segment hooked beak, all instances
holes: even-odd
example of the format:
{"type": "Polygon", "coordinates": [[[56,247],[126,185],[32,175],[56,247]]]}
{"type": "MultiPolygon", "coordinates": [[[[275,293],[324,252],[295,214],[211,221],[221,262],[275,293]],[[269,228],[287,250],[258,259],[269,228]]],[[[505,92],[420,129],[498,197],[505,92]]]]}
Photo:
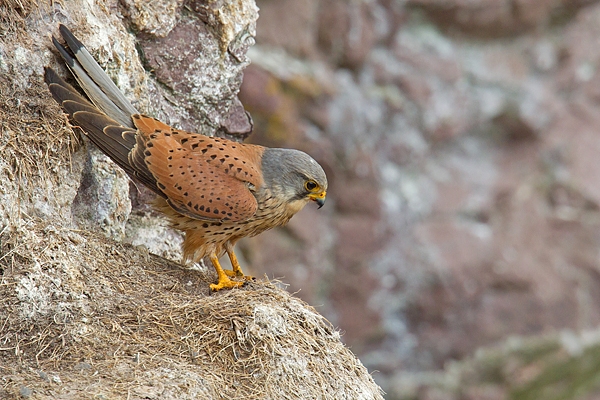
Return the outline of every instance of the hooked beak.
{"type": "Polygon", "coordinates": [[[324,205],[326,198],[326,191],[321,191],[323,192],[311,194],[310,193],[308,197],[313,201],[317,203],[319,207],[318,206],[319,210],[324,205]]]}

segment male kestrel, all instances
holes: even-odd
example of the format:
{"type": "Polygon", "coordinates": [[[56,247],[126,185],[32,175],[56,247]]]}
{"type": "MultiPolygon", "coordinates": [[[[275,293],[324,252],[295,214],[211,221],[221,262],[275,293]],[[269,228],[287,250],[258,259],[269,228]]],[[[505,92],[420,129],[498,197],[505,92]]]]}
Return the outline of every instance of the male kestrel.
{"type": "Polygon", "coordinates": [[[243,237],[256,235],[271,228],[285,224],[311,200],[322,206],[326,199],[327,179],[322,167],[304,152],[290,149],[269,148],[191,133],[175,129],[153,118],[140,114],[123,95],[79,40],[65,26],[60,25],[60,32],[66,44],[66,48],[53,37],[53,43],[90,101],[62,79],[50,68],[45,68],[45,79],[51,93],[76,125],[82,128],[91,141],[106,154],[131,177],[154,191],[159,196],[155,206],[166,215],[174,228],[184,231],[183,256],[185,262],[197,262],[205,257],[209,257],[218,275],[218,283],[209,285],[213,291],[241,286],[248,277],[244,276],[233,250],[235,243],[243,237]],[[224,253],[228,254],[234,271],[223,270],[218,261],[224,253]],[[229,279],[234,276],[244,278],[240,281],[229,279]]]}

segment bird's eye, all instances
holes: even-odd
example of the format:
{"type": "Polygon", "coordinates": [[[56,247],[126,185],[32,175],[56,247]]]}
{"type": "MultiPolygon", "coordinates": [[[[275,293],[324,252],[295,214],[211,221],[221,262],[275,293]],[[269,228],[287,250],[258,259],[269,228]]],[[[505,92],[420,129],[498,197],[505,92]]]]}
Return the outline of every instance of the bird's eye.
{"type": "Polygon", "coordinates": [[[311,192],[318,188],[318,184],[314,181],[312,180],[308,180],[310,181],[305,182],[305,188],[307,191],[311,191],[311,192]]]}

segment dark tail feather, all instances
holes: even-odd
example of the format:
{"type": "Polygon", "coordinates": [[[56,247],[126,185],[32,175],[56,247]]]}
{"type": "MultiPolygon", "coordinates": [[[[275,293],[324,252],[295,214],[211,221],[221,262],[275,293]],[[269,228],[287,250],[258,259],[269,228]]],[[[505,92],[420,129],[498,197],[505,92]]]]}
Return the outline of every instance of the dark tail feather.
{"type": "Polygon", "coordinates": [[[64,109],[75,123],[83,128],[89,138],[95,144],[129,174],[133,176],[135,172],[128,162],[128,155],[135,143],[131,138],[136,133],[130,128],[120,126],[120,123],[108,117],[81,95],[70,85],[60,78],[53,69],[46,67],[45,72],[45,80],[53,97],[64,109]],[[123,134],[128,131],[128,135],[123,134]]]}
{"type": "Polygon", "coordinates": [[[123,140],[118,141],[113,138],[105,134],[106,128],[117,125],[114,121],[105,115],[97,112],[82,111],[78,111],[73,114],[73,119],[75,123],[88,133],[88,137],[105,153],[128,173],[132,175],[133,171],[128,162],[128,155],[131,149],[125,146],[122,142],[123,140]]]}
{"type": "Polygon", "coordinates": [[[71,86],[67,83],[51,68],[45,66],[45,73],[44,77],[47,84],[52,95],[57,102],[61,104],[65,101],[69,100],[92,107],[94,107],[91,103],[71,86]]]}
{"type": "Polygon", "coordinates": [[[122,125],[128,127],[134,127],[131,119],[131,115],[139,113],[124,96],[117,87],[101,68],[83,45],[65,26],[61,24],[59,30],[68,47],[67,49],[53,37],[53,43],[59,52],[81,87],[92,102],[96,106],[111,118],[118,122],[122,125]]]}
{"type": "Polygon", "coordinates": [[[51,68],[45,68],[45,80],[53,97],[69,115],[74,124],[79,125],[94,144],[132,177],[147,186],[159,195],[165,197],[156,185],[156,181],[143,162],[132,163],[129,159],[130,152],[136,144],[136,129],[130,116],[138,113],[104,72],[85,48],[72,34],[67,28],[61,25],[60,32],[69,47],[64,47],[53,37],[53,42],[82,89],[89,98],[91,102],[65,81],[51,68]]]}

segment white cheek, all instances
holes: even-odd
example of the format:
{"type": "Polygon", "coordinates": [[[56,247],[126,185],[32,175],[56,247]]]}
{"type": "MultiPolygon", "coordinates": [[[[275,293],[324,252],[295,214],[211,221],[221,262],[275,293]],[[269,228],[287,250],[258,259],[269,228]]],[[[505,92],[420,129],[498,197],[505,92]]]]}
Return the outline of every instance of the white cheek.
{"type": "Polygon", "coordinates": [[[301,199],[299,200],[295,200],[288,203],[286,207],[288,213],[293,214],[291,215],[295,214],[301,210],[309,201],[308,199],[301,199]]]}

